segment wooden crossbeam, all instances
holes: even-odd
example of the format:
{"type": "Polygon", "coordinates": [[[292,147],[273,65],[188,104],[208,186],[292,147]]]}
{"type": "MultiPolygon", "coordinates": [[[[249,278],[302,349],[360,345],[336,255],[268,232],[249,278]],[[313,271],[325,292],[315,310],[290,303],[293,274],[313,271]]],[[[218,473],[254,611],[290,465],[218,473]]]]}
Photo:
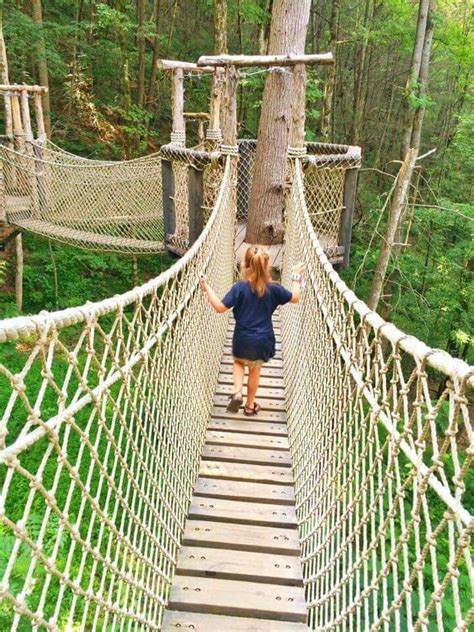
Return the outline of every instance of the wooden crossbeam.
{"type": "Polygon", "coordinates": [[[157,62],[157,66],[160,70],[171,71],[180,69],[185,71],[198,73],[209,72],[213,72],[215,67],[207,67],[199,66],[195,63],[193,63],[175,60],[171,60],[159,59],[157,62]]]}
{"type": "Polygon", "coordinates": [[[10,84],[0,84],[0,91],[11,92],[48,92],[48,88],[43,86],[35,85],[10,84]]]}
{"type": "Polygon", "coordinates": [[[318,64],[334,64],[333,54],[330,52],[325,54],[292,55],[230,55],[224,54],[220,55],[202,56],[199,58],[197,63],[198,67],[219,67],[232,65],[238,67],[245,67],[260,66],[264,67],[275,66],[293,66],[297,64],[313,65],[318,64]]]}

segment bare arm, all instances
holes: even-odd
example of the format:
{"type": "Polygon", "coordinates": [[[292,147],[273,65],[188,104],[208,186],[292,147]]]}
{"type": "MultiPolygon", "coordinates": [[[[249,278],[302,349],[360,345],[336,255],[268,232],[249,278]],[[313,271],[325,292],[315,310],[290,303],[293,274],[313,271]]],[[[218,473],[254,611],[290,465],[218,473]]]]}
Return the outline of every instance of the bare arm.
{"type": "Polygon", "coordinates": [[[200,282],[201,288],[206,292],[208,299],[209,303],[214,309],[218,313],[222,313],[226,312],[230,308],[227,308],[217,296],[213,289],[209,286],[203,277],[200,282]]]}

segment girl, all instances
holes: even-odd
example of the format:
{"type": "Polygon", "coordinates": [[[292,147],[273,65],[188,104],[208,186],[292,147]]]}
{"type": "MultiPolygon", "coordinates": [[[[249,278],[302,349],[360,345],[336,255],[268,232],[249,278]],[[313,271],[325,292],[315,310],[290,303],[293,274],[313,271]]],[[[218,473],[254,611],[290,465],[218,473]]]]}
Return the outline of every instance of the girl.
{"type": "Polygon", "coordinates": [[[234,359],[233,370],[234,390],[227,408],[228,412],[237,412],[242,404],[243,400],[242,392],[245,366],[249,368],[247,399],[243,414],[249,416],[259,413],[260,407],[254,400],[259,383],[261,366],[275,355],[275,338],[272,322],[272,314],[278,306],[288,303],[299,303],[302,279],[301,275],[302,265],[298,264],[293,270],[291,291],[272,281],[268,250],[261,246],[250,246],[246,251],[242,267],[242,279],[232,287],[221,301],[205,280],[201,278],[201,287],[207,294],[210,305],[219,313],[223,313],[232,307],[236,323],[233,338],[232,350],[234,359]]]}

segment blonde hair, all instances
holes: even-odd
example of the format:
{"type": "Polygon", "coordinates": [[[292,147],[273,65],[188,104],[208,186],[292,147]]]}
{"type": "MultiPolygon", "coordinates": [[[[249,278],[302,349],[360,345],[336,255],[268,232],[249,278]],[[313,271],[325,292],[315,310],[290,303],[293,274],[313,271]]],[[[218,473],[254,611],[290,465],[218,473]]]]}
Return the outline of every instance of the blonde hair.
{"type": "Polygon", "coordinates": [[[269,264],[269,251],[265,247],[257,245],[252,245],[247,250],[243,259],[242,274],[242,278],[250,283],[252,289],[260,298],[267,292],[267,286],[271,281],[271,267],[269,264]]]}

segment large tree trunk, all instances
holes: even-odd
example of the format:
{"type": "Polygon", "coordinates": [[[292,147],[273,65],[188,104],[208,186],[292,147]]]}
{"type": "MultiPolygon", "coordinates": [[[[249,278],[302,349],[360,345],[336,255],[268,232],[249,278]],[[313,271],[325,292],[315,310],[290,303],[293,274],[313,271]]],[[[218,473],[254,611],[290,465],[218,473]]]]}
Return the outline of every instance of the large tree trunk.
{"type": "Polygon", "coordinates": [[[39,80],[40,84],[48,89],[47,91],[42,93],[43,108],[45,120],[45,128],[47,136],[50,137],[51,133],[51,108],[49,91],[49,81],[45,42],[44,38],[43,27],[42,5],[41,0],[31,0],[32,14],[32,20],[38,27],[38,36],[36,48],[36,55],[39,80]]]}
{"type": "Polygon", "coordinates": [[[159,38],[161,25],[161,0],[155,0],[154,4],[155,30],[153,44],[153,52],[151,70],[146,102],[149,110],[151,109],[153,99],[155,91],[157,75],[157,61],[159,57],[160,47],[160,42],[159,38]]]}
{"type": "MultiPolygon", "coordinates": [[[[420,147],[422,126],[425,108],[423,104],[423,100],[426,94],[434,25],[433,14],[435,7],[435,0],[430,0],[425,23],[425,27],[418,69],[416,92],[420,104],[415,110],[411,109],[411,117],[407,120],[404,132],[404,144],[409,132],[409,148],[419,153],[420,147]]],[[[390,320],[393,307],[393,295],[397,272],[393,270],[385,282],[384,293],[387,299],[381,312],[384,319],[390,320]]],[[[402,250],[404,241],[403,234],[407,206],[405,203],[401,209],[396,228],[393,247],[391,252],[392,256],[399,256],[402,250]]],[[[418,44],[418,31],[413,57],[417,54],[418,44]]],[[[423,1],[420,1],[420,12],[423,1]]]]}
{"type": "Polygon", "coordinates": [[[138,107],[143,107],[144,103],[145,83],[145,41],[144,28],[145,6],[145,0],[137,0],[137,38],[138,60],[138,80],[137,101],[138,107]]]}
{"type": "Polygon", "coordinates": [[[272,11],[273,0],[264,0],[263,5],[266,14],[268,15],[268,19],[263,20],[259,26],[258,37],[258,50],[260,55],[267,55],[268,51],[269,38],[270,32],[270,25],[271,21],[270,18],[272,11]]]}
{"type": "MultiPolygon", "coordinates": [[[[332,64],[327,67],[325,81],[324,94],[322,106],[320,131],[322,140],[326,142],[332,140],[332,134],[333,98],[336,80],[336,64],[332,64]]],[[[328,45],[329,50],[335,54],[335,47],[337,38],[340,4],[340,0],[333,0],[332,5],[330,23],[330,33],[328,45]]]]}
{"type": "Polygon", "coordinates": [[[227,0],[214,0],[215,5],[214,8],[214,54],[223,54],[227,53],[227,0]]]}
{"type": "MultiPolygon", "coordinates": [[[[252,243],[281,243],[283,237],[282,214],[283,210],[289,134],[292,110],[293,88],[293,75],[285,69],[268,71],[263,94],[254,172],[249,199],[249,214],[245,241],[252,243]]],[[[302,0],[295,2],[288,0],[274,0],[268,54],[304,54],[305,43],[311,0],[302,0]]]]}
{"type": "Polygon", "coordinates": [[[362,44],[356,48],[356,58],[358,63],[355,68],[354,81],[353,119],[350,140],[351,144],[357,145],[361,143],[362,132],[364,124],[365,110],[365,100],[366,94],[368,67],[369,35],[372,25],[374,10],[374,4],[373,0],[366,0],[364,9],[363,30],[362,44]]]}
{"type": "Polygon", "coordinates": [[[420,0],[417,24],[415,43],[413,51],[410,72],[405,91],[404,116],[404,121],[400,155],[401,159],[403,160],[410,146],[413,124],[413,119],[411,101],[417,94],[419,85],[419,77],[425,39],[429,7],[430,7],[430,0],[420,0]]]}
{"type": "Polygon", "coordinates": [[[400,169],[391,202],[387,224],[375,270],[370,295],[367,303],[370,309],[376,310],[382,293],[389,262],[393,249],[397,228],[407,202],[408,192],[417,156],[417,149],[410,149],[407,153],[405,160],[400,169]]]}

